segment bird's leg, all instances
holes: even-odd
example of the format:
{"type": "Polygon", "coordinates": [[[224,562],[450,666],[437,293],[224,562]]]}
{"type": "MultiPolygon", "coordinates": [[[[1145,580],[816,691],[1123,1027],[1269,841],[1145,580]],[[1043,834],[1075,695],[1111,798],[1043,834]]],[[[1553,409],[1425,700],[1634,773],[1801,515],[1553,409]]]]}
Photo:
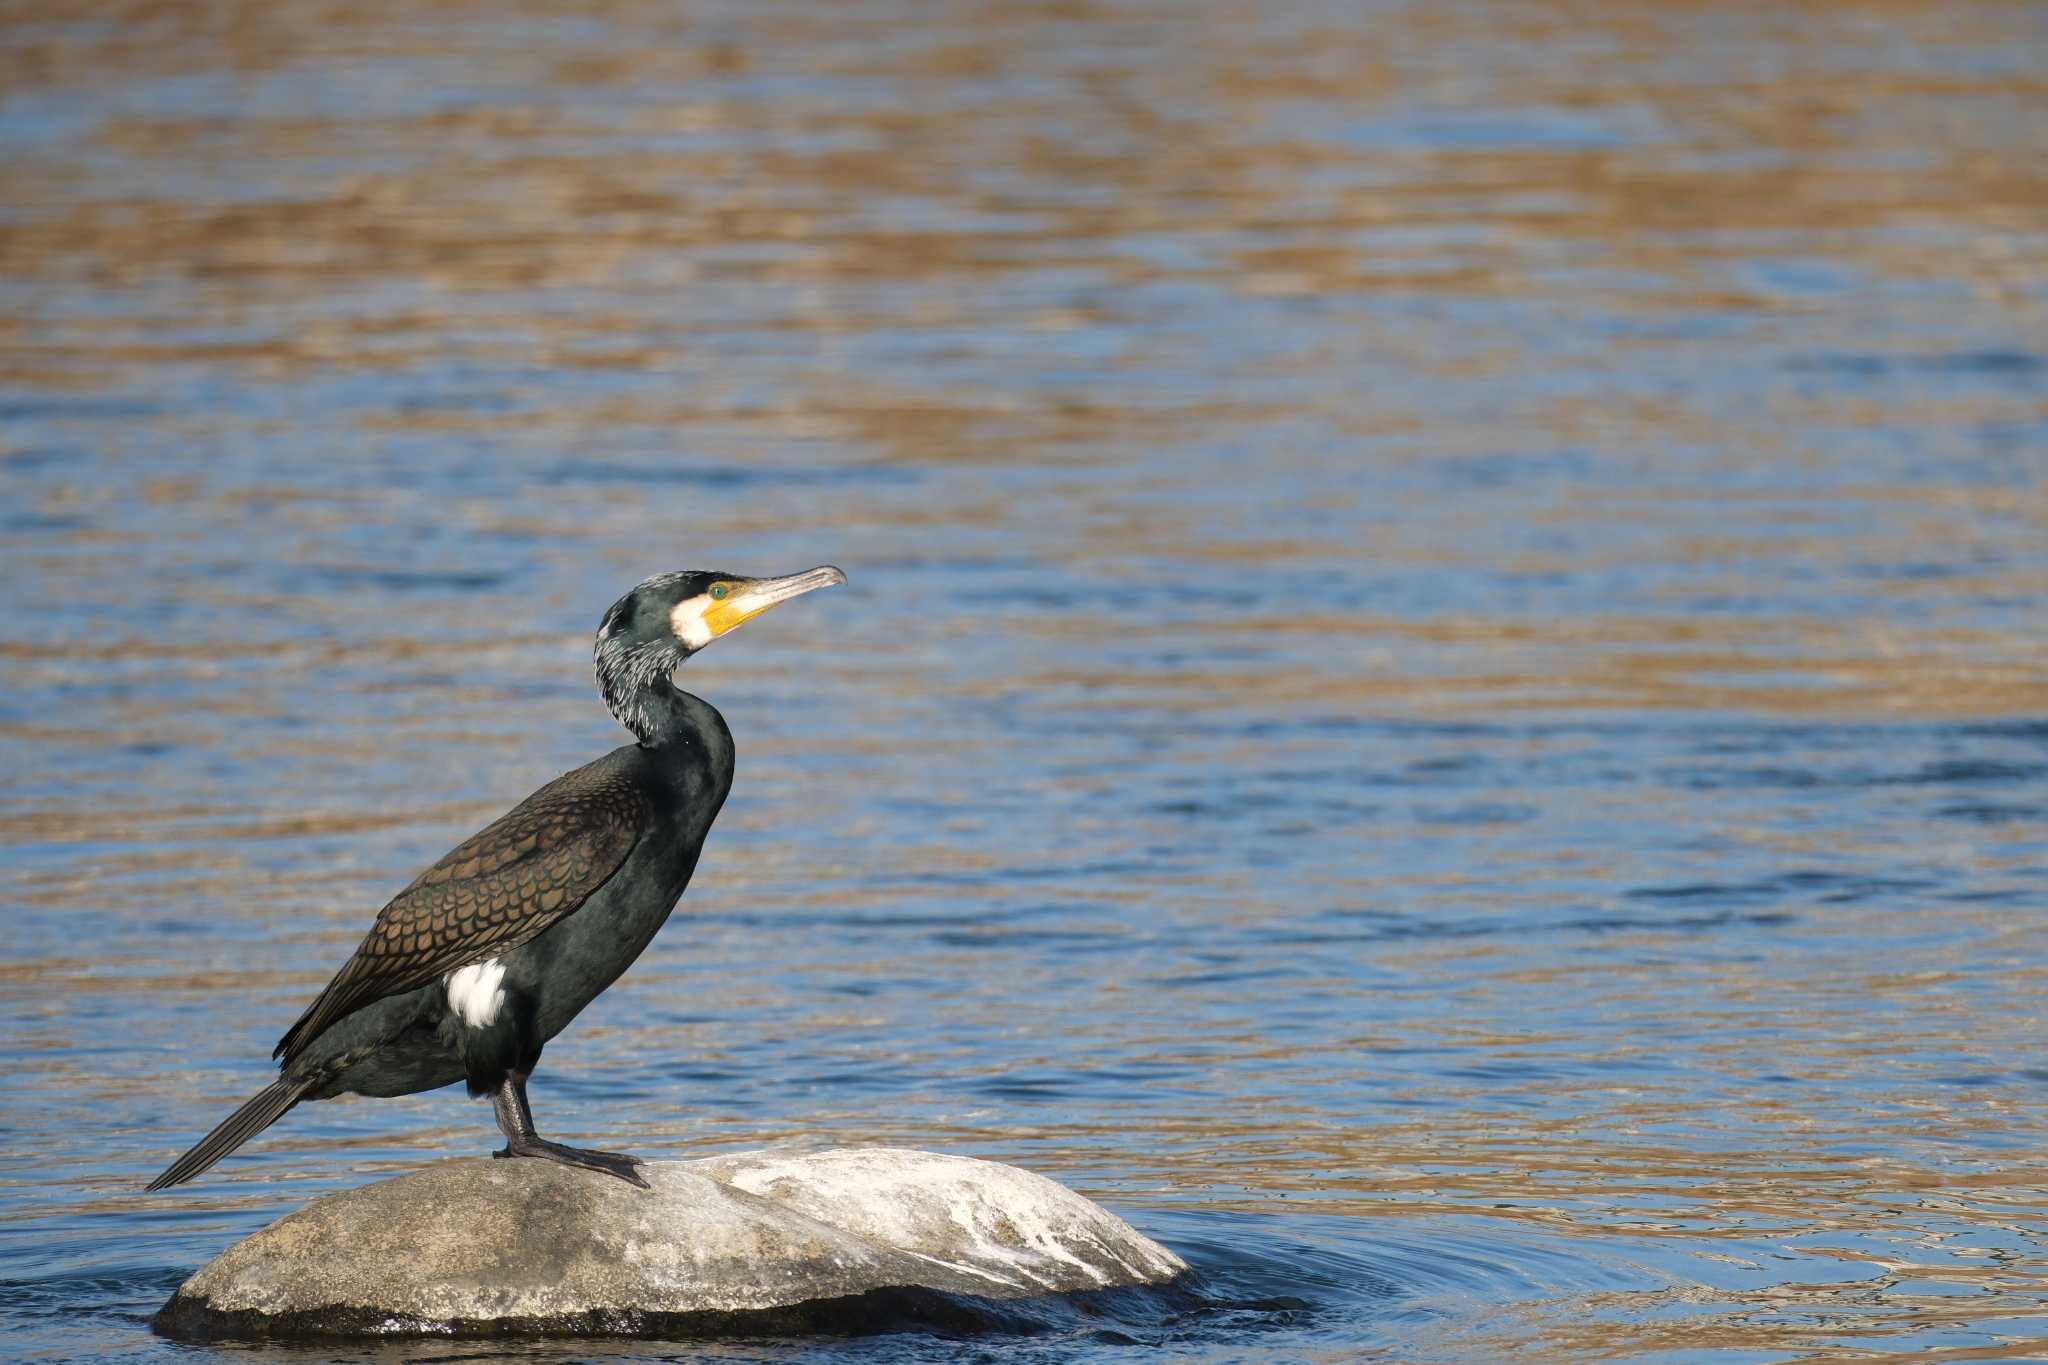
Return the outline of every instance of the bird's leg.
{"type": "Polygon", "coordinates": [[[636,1169],[640,1159],[628,1155],[573,1147],[544,1140],[536,1132],[526,1093],[526,1073],[515,1070],[507,1073],[494,1094],[494,1107],[497,1121],[507,1140],[507,1147],[493,1154],[499,1158],[522,1157],[542,1158],[611,1175],[643,1188],[650,1188],[636,1169]]]}

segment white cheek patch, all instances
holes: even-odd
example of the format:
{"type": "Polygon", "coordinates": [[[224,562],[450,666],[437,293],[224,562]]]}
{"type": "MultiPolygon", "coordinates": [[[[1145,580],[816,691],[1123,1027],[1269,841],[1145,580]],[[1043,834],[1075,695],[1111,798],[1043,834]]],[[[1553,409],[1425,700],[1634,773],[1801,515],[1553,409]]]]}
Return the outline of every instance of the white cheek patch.
{"type": "Polygon", "coordinates": [[[494,958],[458,969],[444,979],[449,1006],[471,1028],[484,1028],[492,1025],[504,1005],[506,997],[501,985],[505,970],[500,960],[494,958]]]}
{"type": "Polygon", "coordinates": [[[692,650],[700,649],[714,638],[714,633],[703,617],[711,602],[708,595],[701,594],[677,604],[671,611],[670,623],[673,634],[692,650]]]}

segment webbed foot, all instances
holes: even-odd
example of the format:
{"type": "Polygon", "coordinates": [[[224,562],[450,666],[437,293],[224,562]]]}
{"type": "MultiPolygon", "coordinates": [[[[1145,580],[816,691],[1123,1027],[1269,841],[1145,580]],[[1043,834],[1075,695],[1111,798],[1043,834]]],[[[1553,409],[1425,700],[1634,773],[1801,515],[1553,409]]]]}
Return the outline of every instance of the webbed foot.
{"type": "Polygon", "coordinates": [[[592,1170],[612,1176],[644,1189],[651,1188],[636,1169],[641,1163],[639,1158],[624,1154],[572,1147],[540,1138],[535,1129],[525,1090],[526,1073],[511,1070],[498,1085],[494,1099],[494,1108],[499,1125],[507,1140],[507,1146],[493,1154],[499,1158],[526,1157],[547,1159],[564,1165],[592,1170]]]}
{"type": "Polygon", "coordinates": [[[644,1189],[650,1188],[647,1181],[636,1171],[641,1159],[625,1154],[578,1148],[542,1139],[536,1136],[529,1136],[521,1139],[509,1141],[507,1147],[492,1154],[497,1158],[533,1157],[608,1174],[644,1189]]]}

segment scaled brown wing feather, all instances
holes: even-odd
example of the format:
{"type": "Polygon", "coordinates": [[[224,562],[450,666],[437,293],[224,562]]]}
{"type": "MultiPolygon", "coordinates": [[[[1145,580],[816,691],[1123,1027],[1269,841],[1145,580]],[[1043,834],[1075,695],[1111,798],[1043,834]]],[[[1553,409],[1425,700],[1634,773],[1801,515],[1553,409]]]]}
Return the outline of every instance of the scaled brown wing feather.
{"type": "Polygon", "coordinates": [[[287,1067],[333,1023],[375,1001],[411,991],[461,967],[499,955],[529,941],[581,906],[617,870],[641,835],[649,809],[637,789],[624,780],[594,780],[580,769],[550,783],[510,812],[445,855],[385,907],[355,954],[280,1041],[274,1053],[287,1067]]]}

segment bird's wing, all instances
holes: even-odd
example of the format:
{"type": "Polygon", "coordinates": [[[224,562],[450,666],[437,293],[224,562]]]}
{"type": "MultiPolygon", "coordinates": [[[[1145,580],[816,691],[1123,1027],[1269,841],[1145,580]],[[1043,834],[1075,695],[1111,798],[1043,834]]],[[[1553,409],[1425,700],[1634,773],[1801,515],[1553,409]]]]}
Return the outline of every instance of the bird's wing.
{"type": "Polygon", "coordinates": [[[502,954],[529,941],[578,908],[615,873],[640,837],[651,812],[638,787],[621,776],[594,777],[586,769],[566,774],[445,855],[386,906],[353,956],[283,1037],[274,1052],[287,1067],[333,1023],[375,1001],[411,991],[461,967],[502,954]]]}

